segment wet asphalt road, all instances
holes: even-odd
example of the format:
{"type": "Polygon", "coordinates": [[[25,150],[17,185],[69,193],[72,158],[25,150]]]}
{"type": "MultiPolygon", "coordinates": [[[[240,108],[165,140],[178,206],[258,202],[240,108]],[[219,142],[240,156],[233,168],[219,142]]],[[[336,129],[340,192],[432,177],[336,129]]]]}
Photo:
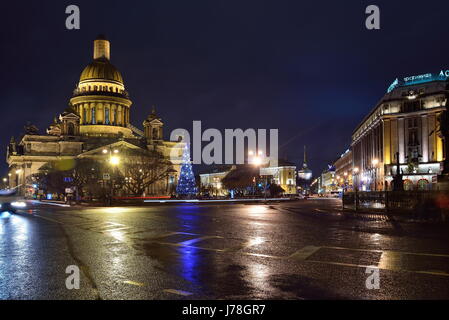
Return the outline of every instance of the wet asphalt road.
{"type": "Polygon", "coordinates": [[[67,208],[42,204],[29,204],[28,208],[15,215],[0,214],[0,299],[449,299],[449,234],[447,226],[395,223],[384,217],[360,220],[346,219],[340,212],[340,202],[336,200],[309,200],[269,205],[241,204],[211,205],[160,205],[141,207],[84,208],[76,207],[67,208]],[[65,285],[66,269],[71,264],[81,268],[81,286],[79,290],[68,290],[65,285]],[[368,266],[380,267],[380,290],[370,290],[366,288],[368,266]]]}

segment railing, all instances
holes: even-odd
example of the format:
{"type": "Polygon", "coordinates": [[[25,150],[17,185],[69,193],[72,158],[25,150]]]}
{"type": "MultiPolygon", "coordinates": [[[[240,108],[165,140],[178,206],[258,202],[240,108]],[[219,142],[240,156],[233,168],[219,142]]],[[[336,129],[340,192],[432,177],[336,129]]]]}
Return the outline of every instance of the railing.
{"type": "Polygon", "coordinates": [[[441,191],[405,191],[397,192],[390,191],[386,192],[355,192],[345,193],[343,196],[343,205],[345,209],[351,209],[357,211],[381,211],[385,212],[390,211],[414,211],[425,210],[429,211],[436,210],[449,210],[449,192],[441,191]]]}

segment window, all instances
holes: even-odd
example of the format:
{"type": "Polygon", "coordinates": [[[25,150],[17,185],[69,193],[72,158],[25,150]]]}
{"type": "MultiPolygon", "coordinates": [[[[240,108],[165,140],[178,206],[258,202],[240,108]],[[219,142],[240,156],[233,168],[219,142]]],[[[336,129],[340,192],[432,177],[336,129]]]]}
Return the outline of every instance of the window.
{"type": "Polygon", "coordinates": [[[92,120],[91,122],[92,124],[96,124],[96,117],[95,119],[96,108],[94,107],[93,106],[91,116],[92,120]]]}
{"type": "Polygon", "coordinates": [[[109,108],[106,107],[105,110],[105,124],[109,125],[110,123],[110,112],[109,108]]]}
{"type": "Polygon", "coordinates": [[[75,128],[74,124],[70,122],[69,124],[68,122],[67,133],[67,134],[72,136],[75,135],[75,128]]]}
{"type": "Polygon", "coordinates": [[[422,109],[421,102],[420,100],[412,100],[414,101],[410,101],[404,102],[402,112],[406,113],[407,112],[412,112],[419,111],[422,109]]]}

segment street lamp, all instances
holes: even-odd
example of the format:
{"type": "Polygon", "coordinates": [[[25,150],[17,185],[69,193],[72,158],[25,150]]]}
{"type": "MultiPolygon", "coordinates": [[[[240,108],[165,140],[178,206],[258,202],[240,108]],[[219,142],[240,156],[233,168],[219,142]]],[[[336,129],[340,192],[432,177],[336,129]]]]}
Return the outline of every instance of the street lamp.
{"type": "MultiPolygon", "coordinates": [[[[263,161],[262,157],[263,153],[262,151],[258,151],[257,154],[257,156],[253,157],[252,162],[256,167],[260,168],[261,164],[262,166],[263,161]]],[[[264,194],[264,198],[266,202],[267,197],[266,192],[268,181],[267,182],[267,177],[265,174],[265,179],[264,194]]],[[[249,156],[253,156],[255,154],[253,151],[249,151],[249,156]]]]}
{"type": "Polygon", "coordinates": [[[120,158],[117,156],[111,156],[109,161],[111,165],[116,166],[120,163],[120,158]]]}
{"type": "MultiPolygon", "coordinates": [[[[120,163],[120,158],[117,156],[112,154],[118,154],[120,150],[116,149],[112,150],[110,147],[108,151],[108,149],[104,149],[102,150],[103,154],[109,154],[109,162],[112,167],[115,167],[119,165],[120,163]]],[[[109,204],[112,204],[112,201],[114,193],[114,183],[113,179],[112,174],[109,176],[110,182],[110,197],[109,204]]],[[[111,170],[114,171],[114,170],[115,169],[111,170]]]]}

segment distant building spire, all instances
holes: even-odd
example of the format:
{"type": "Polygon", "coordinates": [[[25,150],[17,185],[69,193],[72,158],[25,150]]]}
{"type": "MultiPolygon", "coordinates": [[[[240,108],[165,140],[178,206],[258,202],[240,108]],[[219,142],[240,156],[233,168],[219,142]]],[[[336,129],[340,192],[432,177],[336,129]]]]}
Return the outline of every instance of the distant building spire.
{"type": "Polygon", "coordinates": [[[304,158],[303,167],[306,168],[307,168],[307,158],[306,149],[306,145],[304,145],[304,158]]]}

